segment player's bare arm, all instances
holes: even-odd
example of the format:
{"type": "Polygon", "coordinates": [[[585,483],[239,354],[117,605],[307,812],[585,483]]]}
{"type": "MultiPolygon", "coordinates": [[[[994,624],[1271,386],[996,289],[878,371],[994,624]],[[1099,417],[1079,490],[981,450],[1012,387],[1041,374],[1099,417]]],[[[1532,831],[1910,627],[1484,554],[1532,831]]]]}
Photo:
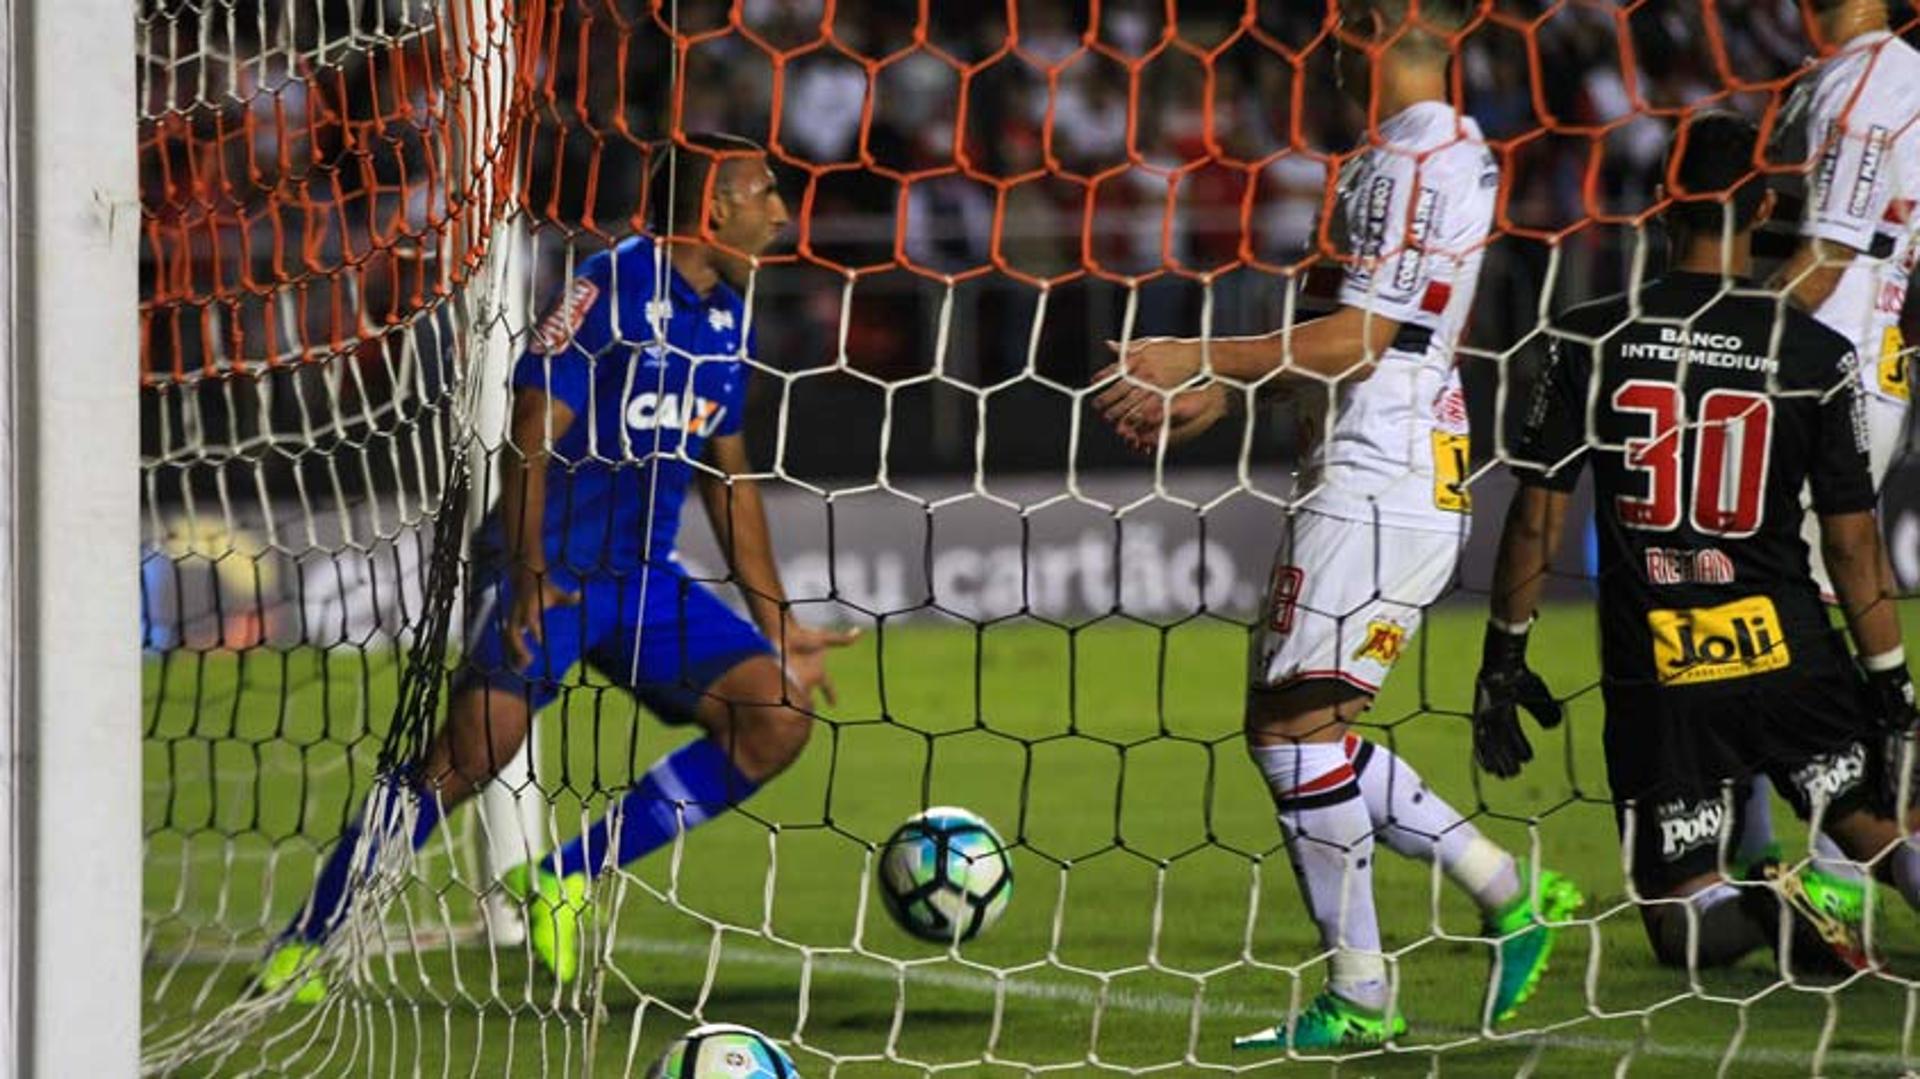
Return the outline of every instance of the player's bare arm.
{"type": "Polygon", "coordinates": [[[1476,760],[1492,774],[1511,778],[1533,756],[1531,745],[1519,726],[1516,707],[1524,707],[1544,728],[1557,726],[1563,713],[1542,680],[1526,664],[1527,637],[1554,554],[1559,545],[1570,500],[1568,493],[1522,484],[1508,507],[1495,565],[1489,623],[1485,634],[1481,672],[1477,680],[1473,721],[1476,760]]]}
{"type": "Polygon", "coordinates": [[[543,541],[549,446],[567,432],[575,418],[570,407],[538,390],[522,388],[515,394],[509,432],[510,450],[502,459],[500,504],[513,599],[507,618],[506,645],[515,668],[525,670],[533,661],[527,638],[544,645],[544,613],[551,608],[577,603],[580,595],[557,586],[549,575],[543,541]]]}
{"type": "Polygon", "coordinates": [[[1810,238],[1799,246],[1786,263],[1781,266],[1770,283],[1770,288],[1786,294],[1802,310],[1816,311],[1832,296],[1857,254],[1853,249],[1842,244],[1818,238],[1810,238]]]}
{"type": "Polygon", "coordinates": [[[731,435],[712,440],[708,456],[714,470],[701,470],[698,481],[702,502],[719,545],[756,624],[780,652],[786,676],[807,706],[811,708],[816,690],[830,703],[837,703],[836,691],[824,661],[828,651],[853,643],[859,633],[806,626],[793,616],[775,561],[762,496],[752,471],[743,435],[731,435]]]}
{"type": "Polygon", "coordinates": [[[1858,654],[1866,656],[1888,652],[1901,647],[1901,629],[1894,603],[1897,589],[1881,538],[1877,514],[1868,511],[1820,516],[1823,555],[1858,654]]]}
{"type": "MultiPolygon", "coordinates": [[[[1228,384],[1199,382],[1206,375],[1240,385],[1281,391],[1302,385],[1364,379],[1400,329],[1398,321],[1354,306],[1344,306],[1324,317],[1257,336],[1218,338],[1142,338],[1129,343],[1125,356],[1096,373],[1094,384],[1113,383],[1095,399],[1102,416],[1131,443],[1149,445],[1157,439],[1163,418],[1168,418],[1170,444],[1197,436],[1228,412],[1236,393],[1228,384]],[[1172,418],[1166,417],[1170,390],[1188,389],[1172,397],[1172,418]]],[[[1108,346],[1118,353],[1117,342],[1108,346]]]]}
{"type": "Polygon", "coordinates": [[[1904,734],[1914,730],[1917,719],[1913,686],[1908,670],[1895,603],[1897,588],[1881,537],[1877,515],[1869,511],[1821,516],[1822,552],[1862,667],[1879,709],[1878,721],[1889,734],[1904,734]]]}
{"type": "Polygon", "coordinates": [[[1509,625],[1523,625],[1533,618],[1553,556],[1559,545],[1571,496],[1544,487],[1522,486],[1510,502],[1501,537],[1492,586],[1491,617],[1509,625]]]}

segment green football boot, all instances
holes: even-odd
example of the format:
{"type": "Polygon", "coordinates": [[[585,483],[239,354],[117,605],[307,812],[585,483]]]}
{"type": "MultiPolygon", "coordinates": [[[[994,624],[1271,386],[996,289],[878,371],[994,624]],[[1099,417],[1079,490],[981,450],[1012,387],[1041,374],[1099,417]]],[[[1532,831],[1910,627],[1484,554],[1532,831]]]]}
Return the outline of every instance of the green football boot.
{"type": "Polygon", "coordinates": [[[1777,939],[1772,941],[1782,973],[1790,977],[1846,978],[1872,967],[1855,926],[1834,916],[1815,903],[1804,883],[1805,869],[1795,872],[1775,862],[1765,862],[1750,870],[1747,880],[1764,883],[1767,887],[1742,889],[1741,899],[1753,917],[1764,925],[1776,925],[1783,912],[1789,918],[1791,963],[1780,952],[1777,939]]]}
{"type": "Polygon", "coordinates": [[[1391,1015],[1369,1009],[1348,1001],[1328,989],[1321,992],[1289,1025],[1284,1024],[1234,1039],[1234,1050],[1285,1050],[1310,1051],[1336,1049],[1364,1049],[1377,1047],[1407,1032],[1406,1019],[1396,1012],[1391,1015]]]}
{"type": "Polygon", "coordinates": [[[1497,939],[1494,959],[1492,1016],[1495,1023],[1510,1019],[1535,992],[1549,964],[1558,929],[1542,922],[1564,921],[1584,904],[1585,898],[1570,880],[1545,868],[1540,871],[1538,918],[1529,904],[1527,867],[1523,860],[1518,866],[1524,892],[1484,921],[1485,933],[1497,939]]]}
{"type": "Polygon", "coordinates": [[[1825,872],[1810,863],[1799,870],[1799,876],[1802,889],[1813,904],[1828,915],[1851,926],[1858,926],[1863,922],[1866,897],[1865,887],[1858,879],[1825,872]]]}
{"type": "Polygon", "coordinates": [[[291,998],[293,1003],[306,1006],[317,1005],[325,1000],[328,989],[325,977],[314,970],[321,949],[317,944],[297,940],[283,943],[274,948],[253,974],[253,987],[256,992],[277,993],[298,982],[291,998]]]}
{"type": "MultiPolygon", "coordinates": [[[[1807,898],[1819,911],[1852,927],[1858,927],[1863,920],[1867,889],[1858,876],[1834,874],[1821,870],[1817,861],[1811,861],[1801,866],[1797,873],[1801,887],[1807,898]]],[[[1745,878],[1751,880],[1766,877],[1765,867],[1773,863],[1787,864],[1781,843],[1776,842],[1768,845],[1759,857],[1747,864],[1745,878]]]]}
{"type": "Polygon", "coordinates": [[[528,936],[536,956],[561,984],[571,983],[578,974],[580,936],[588,911],[589,880],[584,874],[571,874],[562,878],[545,869],[536,870],[528,863],[510,869],[501,879],[508,893],[524,905],[527,913],[528,936]]]}

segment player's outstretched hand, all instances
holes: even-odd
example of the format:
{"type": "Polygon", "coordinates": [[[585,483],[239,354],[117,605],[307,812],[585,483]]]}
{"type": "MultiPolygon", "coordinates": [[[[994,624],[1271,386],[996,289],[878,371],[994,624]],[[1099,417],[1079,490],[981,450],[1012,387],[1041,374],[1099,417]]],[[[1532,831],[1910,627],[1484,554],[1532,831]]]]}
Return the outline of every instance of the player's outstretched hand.
{"type": "Polygon", "coordinates": [[[1163,437],[1168,448],[1178,446],[1200,436],[1232,410],[1231,392],[1220,383],[1211,383],[1202,388],[1176,393],[1164,410],[1166,423],[1163,431],[1161,423],[1163,410],[1159,400],[1155,399],[1118,424],[1115,430],[1130,449],[1143,454],[1153,454],[1163,437]]]}
{"type": "Polygon", "coordinates": [[[546,572],[529,567],[523,567],[516,571],[512,588],[513,601],[508,612],[505,639],[510,658],[515,670],[524,671],[532,664],[533,654],[527,643],[528,639],[544,647],[544,615],[549,609],[579,604],[581,593],[559,587],[546,572]]]}
{"type": "Polygon", "coordinates": [[[785,624],[778,646],[783,649],[785,676],[802,704],[809,709],[814,706],[816,690],[830,704],[837,704],[837,695],[826,664],[827,652],[855,643],[860,634],[858,629],[836,630],[807,626],[790,618],[785,624]]]}
{"type": "Polygon", "coordinates": [[[1182,386],[1199,376],[1202,365],[1201,343],[1196,340],[1158,337],[1148,337],[1130,341],[1123,356],[1119,343],[1110,341],[1105,344],[1120,358],[1095,374],[1093,384],[1113,383],[1095,397],[1094,404],[1102,418],[1124,434],[1127,427],[1158,426],[1166,397],[1159,390],[1182,386]]]}
{"type": "Polygon", "coordinates": [[[1514,633],[1489,624],[1483,647],[1483,663],[1477,679],[1473,715],[1475,757],[1482,768],[1501,778],[1513,778],[1533,756],[1532,748],[1518,721],[1518,709],[1523,708],[1545,729],[1557,727],[1563,718],[1563,710],[1542,679],[1526,665],[1527,632],[1514,633]]]}

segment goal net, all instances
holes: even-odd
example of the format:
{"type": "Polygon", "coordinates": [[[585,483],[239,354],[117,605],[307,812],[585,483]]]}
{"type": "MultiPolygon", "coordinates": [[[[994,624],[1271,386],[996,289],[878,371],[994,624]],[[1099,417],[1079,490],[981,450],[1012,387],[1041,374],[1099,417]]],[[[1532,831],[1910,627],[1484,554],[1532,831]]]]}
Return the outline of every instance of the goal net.
{"type": "MultiPolygon", "coordinates": [[[[1329,970],[1241,732],[1248,660],[1309,419],[1260,407],[1186,448],[1138,457],[1106,428],[1092,403],[1113,341],[1268,332],[1329,310],[1341,170],[1368,141],[1369,112],[1340,91],[1336,3],[1202,0],[912,4],[865,0],[146,0],[139,6],[143,449],[144,1066],[151,1074],[638,1074],[695,1024],[741,1022],[787,1046],[804,1074],[847,1076],[1262,1072],[1303,1065],[1228,1045],[1312,1001],[1329,970]],[[797,761],[739,808],[592,879],[580,977],[561,985],[544,972],[503,872],[580,834],[697,731],[666,721],[592,663],[565,673],[522,754],[416,852],[368,857],[342,921],[313,961],[325,998],[249,988],[345,831],[405,830],[424,808],[383,794],[443,720],[487,577],[472,536],[517,458],[507,443],[510,372],[583,262],[645,229],[650,167],[720,131],[763,143],[793,223],[742,285],[751,381],[741,421],[793,618],[863,633],[827,660],[837,688],[797,761]],[[907,937],[878,900],[879,847],[904,819],[938,804],[978,813],[1009,841],[1018,889],[999,925],[957,947],[907,937]]],[[[1467,721],[1499,521],[1513,487],[1501,458],[1522,410],[1547,313],[1640,282],[1659,238],[1647,225],[1671,118],[1704,102],[1763,115],[1810,48],[1799,4],[1546,4],[1498,0],[1453,39],[1452,82],[1500,162],[1499,206],[1459,362],[1474,439],[1447,480],[1471,529],[1459,566],[1415,633],[1367,644],[1396,667],[1358,731],[1405,760],[1499,846],[1576,878],[1588,902],[1562,925],[1551,970],[1518,1020],[1491,1027],[1482,1009],[1491,940],[1475,907],[1425,862],[1382,857],[1373,876],[1388,982],[1412,1029],[1355,1066],[1368,1074],[1881,1074],[1912,1067],[1913,986],[1885,972],[1837,986],[1787,981],[1763,960],[1693,977],[1655,964],[1626,878],[1602,756],[1590,530],[1579,506],[1532,649],[1569,711],[1522,780],[1500,783],[1471,768],[1467,721]]],[[[1920,582],[1920,473],[1896,464],[1885,511],[1903,587],[1920,582]]],[[[728,549],[690,522],[677,562],[733,603],[728,549]]],[[[1869,925],[1896,957],[1916,926],[1899,904],[1875,904],[1869,925]]],[[[1782,851],[1805,860],[1807,837],[1780,808],[1782,851]]],[[[626,446],[609,463],[639,472],[650,455],[626,446]]]]}

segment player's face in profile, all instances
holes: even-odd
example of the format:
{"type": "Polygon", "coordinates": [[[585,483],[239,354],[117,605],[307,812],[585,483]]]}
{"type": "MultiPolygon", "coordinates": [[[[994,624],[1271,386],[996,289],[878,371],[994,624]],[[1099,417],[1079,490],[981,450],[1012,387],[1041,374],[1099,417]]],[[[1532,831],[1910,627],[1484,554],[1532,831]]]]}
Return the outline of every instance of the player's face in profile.
{"type": "Polygon", "coordinates": [[[722,272],[735,283],[743,281],[751,270],[750,258],[764,254],[778,240],[791,220],[774,176],[764,156],[732,159],[726,164],[714,202],[714,237],[722,254],[722,272]]]}

